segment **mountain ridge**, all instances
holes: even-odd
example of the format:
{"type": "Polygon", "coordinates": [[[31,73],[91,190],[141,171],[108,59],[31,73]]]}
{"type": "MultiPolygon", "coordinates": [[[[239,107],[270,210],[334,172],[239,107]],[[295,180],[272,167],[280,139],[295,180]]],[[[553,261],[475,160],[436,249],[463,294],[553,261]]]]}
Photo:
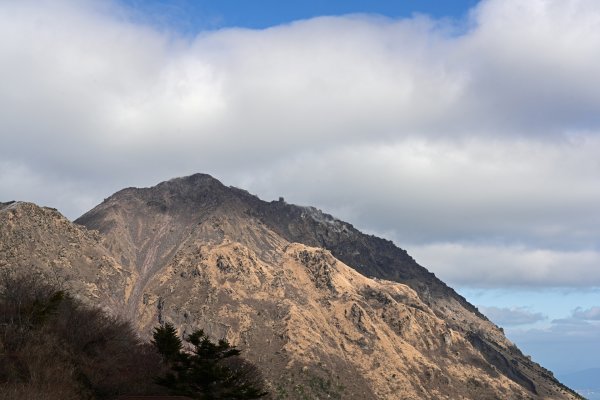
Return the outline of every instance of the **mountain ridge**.
{"type": "MultiPolygon", "coordinates": [[[[244,347],[250,359],[262,368],[279,399],[328,396],[335,398],[398,398],[398,393],[408,398],[529,398],[578,398],[546,370],[529,360],[479,311],[390,241],[363,234],[351,225],[313,208],[290,205],[282,201],[266,202],[241,189],[228,187],[205,173],[165,181],[151,188],[127,188],[119,191],[76,220],[73,229],[79,236],[97,235],[95,252],[105,253],[123,276],[121,282],[110,280],[102,303],[114,313],[122,313],[135,322],[144,337],[156,323],[172,322],[184,333],[202,327],[215,337],[224,337],[244,347]]],[[[102,283],[102,277],[83,274],[79,279],[102,283]]],[[[98,266],[89,263],[80,267],[92,271],[98,266]]],[[[7,258],[5,249],[0,248],[0,259],[7,258]]],[[[48,248],[45,253],[59,252],[63,249],[48,248]]],[[[2,238],[11,236],[4,228],[2,238]]],[[[46,254],[47,260],[56,254],[46,254]]]]}

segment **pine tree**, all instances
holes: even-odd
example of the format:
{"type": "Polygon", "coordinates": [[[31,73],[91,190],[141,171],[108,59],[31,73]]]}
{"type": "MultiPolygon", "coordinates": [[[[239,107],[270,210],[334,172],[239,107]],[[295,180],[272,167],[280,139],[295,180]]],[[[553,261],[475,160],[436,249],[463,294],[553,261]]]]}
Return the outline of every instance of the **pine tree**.
{"type": "Polygon", "coordinates": [[[166,387],[174,394],[187,396],[198,399],[256,399],[264,397],[268,394],[264,389],[264,383],[259,370],[252,364],[240,357],[240,350],[232,346],[225,340],[221,340],[215,345],[202,330],[197,330],[187,337],[186,341],[193,346],[193,352],[187,352],[182,349],[182,343],[171,323],[164,326],[155,328],[153,343],[170,369],[166,376],[158,379],[157,383],[166,387]]]}
{"type": "Polygon", "coordinates": [[[182,341],[177,335],[177,333],[173,325],[167,323],[163,326],[155,328],[152,344],[156,347],[166,362],[175,362],[179,356],[182,350],[182,341]]]}

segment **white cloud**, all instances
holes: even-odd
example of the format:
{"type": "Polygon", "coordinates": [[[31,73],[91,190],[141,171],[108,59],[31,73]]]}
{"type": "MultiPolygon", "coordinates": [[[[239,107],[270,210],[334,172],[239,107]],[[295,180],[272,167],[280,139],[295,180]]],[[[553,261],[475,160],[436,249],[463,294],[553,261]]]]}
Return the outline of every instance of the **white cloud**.
{"type": "Polygon", "coordinates": [[[474,287],[521,287],[525,286],[570,287],[600,286],[600,252],[592,250],[569,251],[529,248],[521,246],[511,246],[450,243],[452,244],[431,244],[420,246],[409,247],[409,251],[419,263],[426,266],[443,280],[459,286],[474,287]]]}
{"type": "Polygon", "coordinates": [[[548,317],[543,314],[538,312],[534,312],[525,307],[515,307],[511,308],[501,307],[495,307],[480,307],[480,311],[495,323],[501,326],[509,326],[526,325],[545,320],[548,317]]]}
{"type": "Polygon", "coordinates": [[[384,234],[401,244],[420,245],[433,242],[452,242],[458,240],[522,241],[559,247],[594,246],[599,233],[600,214],[592,212],[600,198],[600,172],[596,155],[600,150],[600,141],[593,138],[545,143],[534,140],[509,140],[500,138],[493,141],[478,139],[460,141],[411,139],[389,143],[343,146],[331,151],[304,153],[257,171],[253,169],[234,178],[244,186],[274,198],[280,194],[292,201],[309,204],[317,198],[321,207],[335,212],[338,205],[349,204],[355,206],[340,216],[353,221],[360,227],[384,234]]]}
{"type": "Polygon", "coordinates": [[[473,285],[599,285],[598,256],[600,181],[600,77],[595,70],[600,63],[600,5],[592,0],[487,0],[473,10],[468,30],[457,30],[447,23],[421,17],[399,20],[360,15],[318,18],[263,30],[223,29],[186,37],[137,24],[113,2],[25,1],[0,3],[0,123],[0,198],[29,200],[55,206],[73,218],[120,187],[149,185],[174,176],[203,171],[272,199],[282,194],[290,201],[318,206],[373,232],[382,232],[417,255],[418,260],[452,282],[473,285]]]}
{"type": "Polygon", "coordinates": [[[33,171],[26,165],[0,161],[0,188],[5,188],[6,192],[0,200],[4,202],[12,200],[31,201],[35,198],[39,205],[55,207],[59,205],[69,209],[90,209],[97,204],[103,193],[94,187],[93,182],[78,181],[76,177],[66,181],[59,176],[55,176],[53,171],[48,171],[44,174],[37,171],[33,171]],[[19,194],[19,198],[15,195],[11,196],[11,192],[19,194]]]}

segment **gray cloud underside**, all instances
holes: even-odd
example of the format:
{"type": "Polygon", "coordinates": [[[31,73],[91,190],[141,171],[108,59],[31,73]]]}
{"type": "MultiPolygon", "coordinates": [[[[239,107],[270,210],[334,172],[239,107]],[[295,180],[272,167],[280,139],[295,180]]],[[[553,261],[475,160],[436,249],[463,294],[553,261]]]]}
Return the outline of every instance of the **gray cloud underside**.
{"type": "Polygon", "coordinates": [[[514,326],[532,324],[547,319],[547,316],[538,312],[533,312],[526,308],[522,307],[511,308],[499,307],[480,307],[480,311],[482,312],[495,323],[500,326],[514,326]]]}
{"type": "Polygon", "coordinates": [[[452,283],[473,286],[600,286],[600,212],[600,74],[600,5],[595,1],[489,0],[472,11],[469,21],[459,26],[422,17],[399,20],[360,15],[318,18],[263,30],[226,29],[185,37],[129,22],[127,11],[107,2],[20,1],[0,3],[0,123],[0,198],[29,200],[57,207],[72,219],[123,186],[149,186],[161,180],[200,171],[270,199],[283,194],[289,202],[316,205],[367,230],[385,235],[417,255],[416,259],[452,283]]]}
{"type": "Polygon", "coordinates": [[[579,320],[600,321],[600,306],[595,306],[587,309],[578,308],[574,310],[572,318],[579,320]]]}

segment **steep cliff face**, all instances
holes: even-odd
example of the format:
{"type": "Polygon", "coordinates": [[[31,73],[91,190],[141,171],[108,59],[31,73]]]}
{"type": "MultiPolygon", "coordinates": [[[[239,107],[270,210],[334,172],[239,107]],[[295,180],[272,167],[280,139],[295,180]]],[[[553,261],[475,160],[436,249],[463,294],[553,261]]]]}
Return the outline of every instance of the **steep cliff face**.
{"type": "MultiPolygon", "coordinates": [[[[11,225],[0,224],[0,258],[6,264],[36,263],[65,274],[72,269],[80,270],[74,278],[83,289],[91,283],[102,289],[101,303],[116,313],[126,315],[134,321],[142,335],[147,337],[156,323],[172,322],[184,333],[200,327],[216,338],[225,337],[242,349],[247,357],[258,364],[271,384],[275,398],[415,399],[569,399],[578,397],[552,378],[551,374],[522,355],[497,328],[466,301],[389,241],[365,235],[348,225],[314,209],[277,202],[266,203],[240,189],[228,188],[209,176],[200,174],[165,182],[148,189],[129,188],[116,193],[72,224],[54,211],[30,205],[15,214],[15,205],[0,205],[0,223],[11,213],[11,225]],[[66,242],[75,244],[63,263],[55,265],[66,242]]],[[[80,291],[93,300],[93,291],[80,291]]]]}

